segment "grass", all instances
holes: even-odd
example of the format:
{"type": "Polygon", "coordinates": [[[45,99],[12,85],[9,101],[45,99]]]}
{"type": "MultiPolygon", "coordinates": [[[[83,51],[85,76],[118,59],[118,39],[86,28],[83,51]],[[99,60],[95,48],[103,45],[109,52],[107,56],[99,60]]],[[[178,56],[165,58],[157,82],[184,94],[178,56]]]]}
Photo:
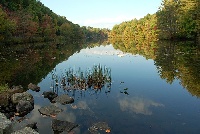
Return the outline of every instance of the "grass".
{"type": "Polygon", "coordinates": [[[7,91],[9,88],[8,84],[0,84],[0,92],[7,91]]]}

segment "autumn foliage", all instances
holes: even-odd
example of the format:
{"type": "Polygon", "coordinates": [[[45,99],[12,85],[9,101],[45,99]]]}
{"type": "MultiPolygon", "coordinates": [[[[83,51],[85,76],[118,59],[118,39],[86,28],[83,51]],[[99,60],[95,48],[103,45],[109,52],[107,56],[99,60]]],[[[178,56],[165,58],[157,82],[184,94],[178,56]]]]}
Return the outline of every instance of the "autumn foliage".
{"type": "Polygon", "coordinates": [[[102,31],[100,28],[98,31],[90,30],[95,28],[88,29],[84,27],[80,27],[79,25],[73,23],[66,19],[66,17],[57,15],[51,10],[47,7],[43,5],[40,1],[36,0],[1,0],[0,3],[0,41],[4,43],[20,43],[31,42],[52,41],[59,40],[61,39],[66,41],[79,40],[84,40],[89,36],[93,36],[97,34],[102,38],[107,37],[107,33],[105,31],[102,36],[102,31]]]}

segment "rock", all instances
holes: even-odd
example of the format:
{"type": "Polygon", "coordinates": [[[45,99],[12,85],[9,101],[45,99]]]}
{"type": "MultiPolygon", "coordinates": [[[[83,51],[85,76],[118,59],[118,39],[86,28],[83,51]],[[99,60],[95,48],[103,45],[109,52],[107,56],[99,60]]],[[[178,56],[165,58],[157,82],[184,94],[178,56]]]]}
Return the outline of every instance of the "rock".
{"type": "Polygon", "coordinates": [[[26,127],[22,129],[14,132],[10,134],[40,134],[38,132],[33,129],[29,127],[26,127]]]}
{"type": "Polygon", "coordinates": [[[26,127],[29,127],[37,131],[38,130],[37,123],[35,122],[29,124],[27,124],[26,127]]]}
{"type": "Polygon", "coordinates": [[[78,124],[73,123],[66,121],[62,121],[55,119],[53,120],[52,121],[52,128],[54,132],[61,132],[65,131],[69,132],[73,129],[79,126],[78,125],[78,124]]]}
{"type": "Polygon", "coordinates": [[[69,104],[74,102],[74,99],[66,94],[65,94],[58,96],[51,101],[53,102],[57,102],[63,104],[69,104]]]}
{"type": "Polygon", "coordinates": [[[9,92],[13,94],[16,93],[20,93],[24,92],[24,90],[22,86],[20,85],[18,86],[12,86],[12,88],[8,90],[9,92]]]}
{"type": "Polygon", "coordinates": [[[12,129],[12,122],[6,118],[6,116],[2,113],[0,113],[0,134],[10,134],[12,129]]]}
{"type": "Polygon", "coordinates": [[[51,101],[58,96],[55,92],[50,91],[48,92],[44,91],[42,95],[44,95],[44,98],[47,98],[51,101]]]}
{"type": "Polygon", "coordinates": [[[32,105],[31,102],[22,100],[20,100],[16,106],[17,113],[19,113],[20,117],[22,115],[26,115],[27,114],[34,109],[33,103],[32,105]]]}
{"type": "Polygon", "coordinates": [[[39,109],[38,110],[41,114],[53,117],[57,115],[59,113],[63,111],[63,110],[53,105],[48,106],[42,107],[39,109]]]}
{"type": "Polygon", "coordinates": [[[0,93],[0,105],[1,107],[5,107],[9,105],[10,94],[9,93],[3,92],[4,93],[0,93]]]}
{"type": "Polygon", "coordinates": [[[34,104],[34,99],[32,95],[27,92],[22,92],[24,93],[16,93],[12,95],[11,100],[14,104],[20,103],[18,102],[20,101],[28,101],[32,104],[34,104]]]}
{"type": "Polygon", "coordinates": [[[91,127],[87,130],[89,130],[91,134],[100,134],[98,130],[96,128],[92,127],[91,127]]]}
{"type": "Polygon", "coordinates": [[[97,134],[95,133],[99,133],[99,129],[101,132],[102,130],[106,132],[106,133],[110,133],[111,129],[110,128],[106,122],[96,122],[98,123],[94,123],[88,130],[92,133],[97,134]]]}
{"type": "Polygon", "coordinates": [[[40,91],[40,87],[34,84],[30,83],[28,86],[28,89],[30,89],[34,91],[39,92],[40,91]]]}

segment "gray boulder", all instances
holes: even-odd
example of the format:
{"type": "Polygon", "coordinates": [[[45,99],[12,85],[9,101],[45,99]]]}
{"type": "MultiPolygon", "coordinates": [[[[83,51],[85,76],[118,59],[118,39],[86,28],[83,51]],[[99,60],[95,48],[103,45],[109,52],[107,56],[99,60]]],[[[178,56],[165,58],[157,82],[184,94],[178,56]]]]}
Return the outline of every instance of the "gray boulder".
{"type": "Polygon", "coordinates": [[[40,134],[38,132],[33,129],[29,127],[26,127],[22,129],[14,132],[10,134],[40,134]]]}
{"type": "Polygon", "coordinates": [[[74,99],[66,94],[65,94],[58,96],[52,100],[52,102],[56,102],[60,103],[64,105],[65,104],[70,104],[74,102],[74,99]]]}
{"type": "Polygon", "coordinates": [[[20,100],[21,101],[28,101],[32,104],[34,104],[34,99],[32,95],[27,92],[22,92],[24,93],[16,93],[12,95],[11,100],[14,104],[18,104],[20,100]]]}
{"type": "Polygon", "coordinates": [[[21,100],[21,102],[20,100],[16,106],[17,113],[19,113],[19,115],[26,115],[27,114],[34,109],[34,107],[32,103],[28,101],[21,100]]]}
{"type": "Polygon", "coordinates": [[[43,94],[44,98],[47,98],[51,101],[58,96],[55,92],[49,91],[48,92],[44,91],[43,94]]]}
{"type": "Polygon", "coordinates": [[[38,110],[41,114],[54,117],[55,116],[59,113],[63,111],[63,110],[53,105],[49,105],[51,106],[46,106],[42,107],[39,109],[38,110]]]}
{"type": "Polygon", "coordinates": [[[40,87],[34,84],[30,83],[28,86],[28,89],[30,89],[34,91],[39,92],[40,91],[40,87]]]}
{"type": "Polygon", "coordinates": [[[55,119],[53,120],[52,121],[52,128],[54,132],[61,132],[65,131],[69,132],[73,129],[79,126],[78,125],[78,124],[73,123],[66,121],[62,121],[55,119]]]}
{"type": "Polygon", "coordinates": [[[0,134],[10,134],[12,129],[12,122],[9,120],[7,118],[3,113],[0,113],[0,134]]]}

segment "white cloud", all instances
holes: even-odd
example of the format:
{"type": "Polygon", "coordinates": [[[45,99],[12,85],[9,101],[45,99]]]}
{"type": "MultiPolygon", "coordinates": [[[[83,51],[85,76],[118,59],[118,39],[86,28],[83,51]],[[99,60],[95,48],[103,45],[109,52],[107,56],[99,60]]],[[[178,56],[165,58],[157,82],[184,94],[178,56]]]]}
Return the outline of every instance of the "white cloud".
{"type": "Polygon", "coordinates": [[[150,107],[163,107],[164,105],[153,101],[151,100],[146,99],[137,97],[132,97],[134,98],[126,98],[119,100],[120,108],[123,111],[128,111],[133,112],[137,114],[152,115],[152,110],[151,112],[150,107]]]}

